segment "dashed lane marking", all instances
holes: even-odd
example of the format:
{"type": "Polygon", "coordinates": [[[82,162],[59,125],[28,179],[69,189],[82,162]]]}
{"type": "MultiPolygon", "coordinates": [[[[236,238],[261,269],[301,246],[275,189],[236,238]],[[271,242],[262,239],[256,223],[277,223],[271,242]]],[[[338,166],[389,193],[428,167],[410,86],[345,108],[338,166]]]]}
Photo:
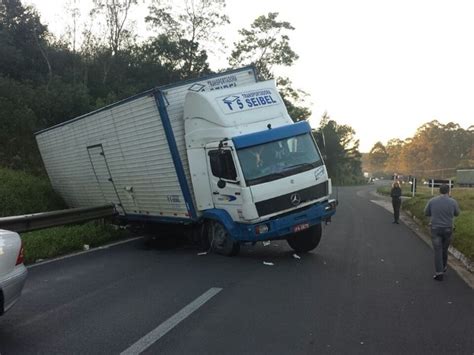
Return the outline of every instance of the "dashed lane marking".
{"type": "Polygon", "coordinates": [[[146,350],[157,341],[203,305],[222,290],[222,288],[211,288],[179,311],[143,337],[121,353],[123,355],[139,354],[146,350]]]}

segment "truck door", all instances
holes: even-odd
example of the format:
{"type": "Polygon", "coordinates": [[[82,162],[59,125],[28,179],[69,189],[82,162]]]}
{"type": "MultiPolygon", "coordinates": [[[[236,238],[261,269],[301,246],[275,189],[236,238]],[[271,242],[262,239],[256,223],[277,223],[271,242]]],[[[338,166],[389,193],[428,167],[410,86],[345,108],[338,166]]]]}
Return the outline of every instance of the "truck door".
{"type": "Polygon", "coordinates": [[[94,173],[103,196],[105,201],[109,203],[113,203],[115,205],[118,212],[123,215],[125,213],[113,179],[111,175],[110,171],[103,148],[101,144],[87,147],[88,153],[94,173]]]}
{"type": "Polygon", "coordinates": [[[208,148],[207,153],[208,169],[213,202],[215,207],[226,210],[232,217],[234,221],[238,221],[242,212],[242,195],[241,197],[242,188],[240,183],[241,179],[237,170],[234,158],[234,150],[230,147],[226,148],[208,148]]]}

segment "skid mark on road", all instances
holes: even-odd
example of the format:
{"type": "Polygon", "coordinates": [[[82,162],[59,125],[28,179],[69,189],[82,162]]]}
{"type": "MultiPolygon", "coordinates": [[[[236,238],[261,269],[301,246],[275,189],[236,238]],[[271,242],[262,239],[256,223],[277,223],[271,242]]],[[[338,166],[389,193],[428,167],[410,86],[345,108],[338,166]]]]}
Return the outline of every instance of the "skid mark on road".
{"type": "Polygon", "coordinates": [[[203,305],[222,290],[222,288],[211,288],[192,302],[183,308],[181,310],[161,324],[156,328],[147,334],[127,349],[122,352],[121,355],[130,354],[138,354],[144,351],[152,345],[171,330],[203,305]]]}

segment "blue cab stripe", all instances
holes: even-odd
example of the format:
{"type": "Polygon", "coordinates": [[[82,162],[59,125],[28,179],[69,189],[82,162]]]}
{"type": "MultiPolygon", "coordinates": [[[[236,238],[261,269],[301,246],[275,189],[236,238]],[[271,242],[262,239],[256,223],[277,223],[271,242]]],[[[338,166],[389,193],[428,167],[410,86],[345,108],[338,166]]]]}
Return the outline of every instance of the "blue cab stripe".
{"type": "Polygon", "coordinates": [[[238,149],[249,147],[274,141],[311,132],[311,128],[308,122],[304,121],[275,128],[267,129],[263,131],[252,133],[234,137],[232,139],[234,146],[238,149]]]}

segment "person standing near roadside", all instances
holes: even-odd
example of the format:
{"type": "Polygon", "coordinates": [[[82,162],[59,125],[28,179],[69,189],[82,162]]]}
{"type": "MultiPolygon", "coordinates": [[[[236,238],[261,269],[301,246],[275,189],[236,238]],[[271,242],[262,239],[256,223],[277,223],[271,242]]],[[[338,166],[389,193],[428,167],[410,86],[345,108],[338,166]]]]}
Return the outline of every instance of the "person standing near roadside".
{"type": "Polygon", "coordinates": [[[449,196],[449,189],[448,185],[441,185],[439,189],[440,195],[429,200],[424,210],[425,216],[431,217],[431,234],[434,253],[435,274],[432,278],[437,281],[443,281],[443,275],[447,269],[448,250],[451,240],[453,229],[453,223],[454,217],[459,215],[460,211],[457,201],[449,196]]]}
{"type": "Polygon", "coordinates": [[[402,194],[400,186],[398,181],[395,181],[392,185],[392,187],[390,195],[392,198],[392,203],[394,214],[394,219],[393,223],[399,224],[399,219],[401,203],[401,196],[402,194]]]}

